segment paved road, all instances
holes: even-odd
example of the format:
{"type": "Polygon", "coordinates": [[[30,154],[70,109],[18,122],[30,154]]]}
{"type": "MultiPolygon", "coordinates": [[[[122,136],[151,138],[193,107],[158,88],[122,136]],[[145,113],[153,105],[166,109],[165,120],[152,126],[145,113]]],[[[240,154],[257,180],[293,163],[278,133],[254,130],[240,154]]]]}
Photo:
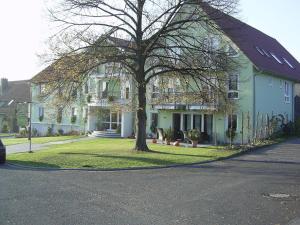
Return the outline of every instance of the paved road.
{"type": "Polygon", "coordinates": [[[293,140],[286,143],[268,148],[230,160],[195,166],[176,168],[138,171],[104,172],[72,171],[44,171],[22,170],[5,166],[0,167],[0,224],[53,225],[97,224],[104,225],[225,225],[300,225],[300,140],[293,140]]]}

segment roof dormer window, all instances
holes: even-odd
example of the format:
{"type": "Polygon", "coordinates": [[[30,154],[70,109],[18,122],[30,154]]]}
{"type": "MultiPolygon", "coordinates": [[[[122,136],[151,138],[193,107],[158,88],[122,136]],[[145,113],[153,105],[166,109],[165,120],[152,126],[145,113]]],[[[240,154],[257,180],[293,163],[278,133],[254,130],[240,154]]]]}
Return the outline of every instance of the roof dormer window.
{"type": "Polygon", "coordinates": [[[285,58],[283,58],[284,61],[290,68],[294,69],[295,67],[285,58]]]}
{"type": "Polygon", "coordinates": [[[262,55],[264,55],[264,52],[261,50],[263,49],[261,49],[257,46],[256,45],[256,50],[262,55]]]}
{"type": "Polygon", "coordinates": [[[272,57],[278,62],[278,63],[283,64],[283,63],[275,54],[271,52],[272,57]]]}
{"type": "Polygon", "coordinates": [[[262,49],[262,50],[267,57],[272,57],[270,55],[266,50],[262,49]]]}

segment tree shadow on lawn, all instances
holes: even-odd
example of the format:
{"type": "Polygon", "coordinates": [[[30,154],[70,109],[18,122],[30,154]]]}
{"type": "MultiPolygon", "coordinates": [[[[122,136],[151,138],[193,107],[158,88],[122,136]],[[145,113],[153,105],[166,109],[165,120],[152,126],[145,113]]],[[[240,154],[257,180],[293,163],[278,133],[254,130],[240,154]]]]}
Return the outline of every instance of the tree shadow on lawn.
{"type": "MultiPolygon", "coordinates": [[[[132,156],[125,156],[109,155],[105,155],[89,153],[60,153],[58,154],[71,155],[83,155],[97,157],[102,158],[121,159],[129,161],[134,161],[143,163],[159,165],[160,166],[178,164],[190,163],[191,162],[180,162],[180,160],[161,159],[153,158],[142,157],[132,156]]],[[[200,160],[202,161],[210,159],[212,157],[206,156],[202,156],[203,160],[200,160]]],[[[194,160],[196,161],[192,161],[191,163],[198,162],[200,161],[194,160]]],[[[148,165],[143,165],[146,166],[148,165]]]]}
{"type": "Polygon", "coordinates": [[[57,168],[61,168],[60,166],[53,164],[39,162],[31,161],[14,160],[7,160],[7,163],[11,163],[12,164],[24,166],[37,167],[54,168],[59,169],[57,168]]]}

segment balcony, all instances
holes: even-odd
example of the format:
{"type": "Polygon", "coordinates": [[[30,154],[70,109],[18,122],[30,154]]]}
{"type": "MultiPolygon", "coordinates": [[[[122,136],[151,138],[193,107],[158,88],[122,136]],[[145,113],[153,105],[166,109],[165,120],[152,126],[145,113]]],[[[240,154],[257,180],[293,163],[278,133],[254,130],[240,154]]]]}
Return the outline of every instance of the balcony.
{"type": "Polygon", "coordinates": [[[113,105],[119,104],[120,105],[124,105],[128,103],[129,99],[126,99],[121,96],[121,91],[114,92],[106,91],[101,91],[103,92],[99,92],[97,96],[92,96],[91,103],[90,101],[89,106],[96,106],[105,107],[109,107],[113,105]]]}
{"type": "Polygon", "coordinates": [[[218,101],[216,96],[214,93],[210,92],[204,92],[199,93],[195,92],[164,92],[166,93],[153,92],[151,96],[150,104],[152,105],[154,109],[179,110],[217,110],[218,105],[218,101]]]}

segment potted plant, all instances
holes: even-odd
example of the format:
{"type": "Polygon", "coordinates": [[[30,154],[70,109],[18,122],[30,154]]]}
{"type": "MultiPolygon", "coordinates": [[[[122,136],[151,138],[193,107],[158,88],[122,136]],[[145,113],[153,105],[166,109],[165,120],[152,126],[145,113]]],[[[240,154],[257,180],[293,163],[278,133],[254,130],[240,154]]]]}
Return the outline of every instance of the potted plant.
{"type": "Polygon", "coordinates": [[[188,132],[188,137],[192,142],[192,147],[197,147],[198,142],[200,138],[200,133],[197,129],[193,129],[189,131],[188,132]]]}
{"type": "Polygon", "coordinates": [[[173,130],[170,128],[166,130],[165,133],[165,140],[167,145],[170,145],[171,140],[173,136],[173,130]]]}

